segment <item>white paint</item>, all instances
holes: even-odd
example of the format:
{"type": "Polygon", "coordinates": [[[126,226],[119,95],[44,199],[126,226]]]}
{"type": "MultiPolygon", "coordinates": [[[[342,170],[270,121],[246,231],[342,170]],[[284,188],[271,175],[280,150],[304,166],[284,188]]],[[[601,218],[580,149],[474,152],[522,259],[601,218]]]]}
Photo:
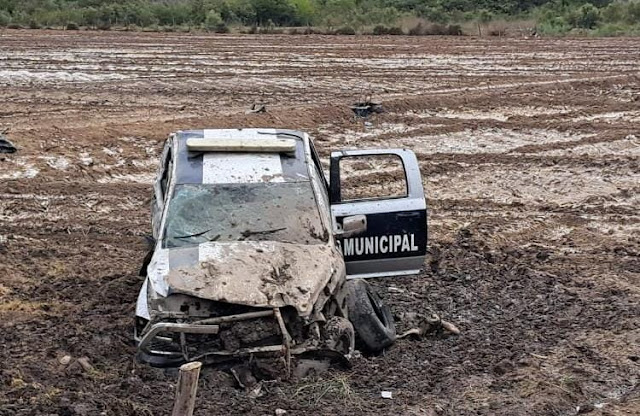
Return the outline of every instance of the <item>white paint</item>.
{"type": "Polygon", "coordinates": [[[272,182],[284,182],[282,166],[279,154],[207,153],[203,155],[203,183],[207,184],[222,183],[249,183],[272,182]]]}
{"type": "MultiPolygon", "coordinates": [[[[248,154],[236,153],[204,153],[203,158],[203,183],[208,184],[219,183],[248,183],[271,182],[284,182],[282,167],[279,154],[266,154],[254,153],[248,154]]],[[[207,129],[203,131],[204,139],[237,140],[249,141],[254,140],[258,141],[264,138],[275,138],[276,129],[207,129]]]]}
{"type": "Polygon", "coordinates": [[[147,289],[148,281],[146,278],[141,288],[137,299],[136,308],[136,316],[144,318],[150,320],[150,315],[148,309],[147,289]]]}
{"type": "Polygon", "coordinates": [[[151,288],[158,294],[162,296],[168,296],[168,286],[166,280],[166,278],[169,272],[169,250],[165,249],[160,249],[155,251],[147,269],[148,273],[147,281],[151,284],[151,288]]]}
{"type": "Polygon", "coordinates": [[[375,272],[371,273],[351,274],[347,274],[347,279],[366,278],[386,277],[391,276],[402,276],[415,275],[420,273],[421,269],[414,269],[412,270],[398,270],[390,272],[375,272]]]}

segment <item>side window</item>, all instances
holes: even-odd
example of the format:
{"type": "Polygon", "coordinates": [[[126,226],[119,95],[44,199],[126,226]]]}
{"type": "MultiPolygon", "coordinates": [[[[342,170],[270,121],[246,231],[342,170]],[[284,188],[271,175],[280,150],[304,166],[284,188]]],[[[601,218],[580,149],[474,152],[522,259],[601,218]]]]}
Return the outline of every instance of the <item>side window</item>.
{"type": "Polygon", "coordinates": [[[323,184],[326,190],[328,191],[329,187],[325,176],[323,170],[322,165],[314,145],[312,141],[310,140],[309,139],[309,144],[310,146],[312,159],[314,163],[317,172],[320,177],[323,184]]]}
{"type": "Polygon", "coordinates": [[[165,161],[161,180],[160,181],[160,189],[164,200],[166,200],[168,184],[169,184],[173,167],[173,164],[171,151],[170,150],[165,161]]]}
{"type": "Polygon", "coordinates": [[[408,187],[404,164],[399,156],[392,154],[378,154],[376,155],[350,156],[341,158],[339,162],[340,180],[340,202],[397,198],[402,198],[408,196],[408,187]]]}

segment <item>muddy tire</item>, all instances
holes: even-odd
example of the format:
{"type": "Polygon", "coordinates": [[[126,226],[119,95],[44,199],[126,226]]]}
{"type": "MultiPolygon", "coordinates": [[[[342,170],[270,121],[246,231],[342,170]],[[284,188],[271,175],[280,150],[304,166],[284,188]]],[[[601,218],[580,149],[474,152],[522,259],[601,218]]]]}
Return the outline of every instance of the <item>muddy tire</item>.
{"type": "Polygon", "coordinates": [[[338,352],[346,356],[350,356],[355,351],[355,332],[352,323],[347,319],[342,317],[334,316],[328,320],[324,327],[324,331],[326,340],[326,347],[331,350],[338,352]]]}
{"type": "Polygon", "coordinates": [[[347,288],[349,293],[347,302],[348,306],[349,319],[352,323],[361,345],[365,350],[373,352],[379,352],[393,343],[396,338],[396,331],[394,321],[389,307],[385,305],[377,294],[369,284],[364,279],[354,279],[347,282],[347,288]]]}
{"type": "Polygon", "coordinates": [[[153,354],[148,354],[138,350],[136,357],[139,362],[150,365],[152,367],[161,368],[165,368],[178,367],[185,363],[185,361],[182,357],[178,357],[162,356],[153,354]]]}

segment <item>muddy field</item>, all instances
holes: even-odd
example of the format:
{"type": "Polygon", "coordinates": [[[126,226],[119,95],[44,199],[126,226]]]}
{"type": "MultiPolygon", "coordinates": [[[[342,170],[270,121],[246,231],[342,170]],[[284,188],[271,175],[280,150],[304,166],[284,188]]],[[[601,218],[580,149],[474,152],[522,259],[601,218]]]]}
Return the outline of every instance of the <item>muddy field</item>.
{"type": "MultiPolygon", "coordinates": [[[[264,381],[260,398],[236,388],[227,374],[206,368],[202,376],[195,414],[274,414],[279,407],[289,414],[418,415],[509,415],[640,414],[640,58],[640,39],[592,39],[572,40],[378,37],[256,36],[0,31],[0,126],[20,150],[0,158],[0,415],[169,415],[176,374],[137,364],[132,336],[134,305],[141,281],[136,275],[145,252],[143,236],[149,233],[150,185],[161,145],[169,132],[184,128],[260,126],[295,128],[311,132],[323,156],[338,148],[398,146],[414,149],[419,157],[429,204],[429,255],[422,275],[374,281],[396,316],[399,330],[408,329],[402,313],[434,311],[461,328],[460,337],[435,333],[419,340],[402,339],[381,356],[356,358],[353,368],[292,382],[264,381]],[[347,106],[369,94],[387,109],[366,124],[355,119],[347,106]],[[75,361],[66,367],[58,361],[62,356],[87,357],[93,368],[85,370],[75,361]],[[244,114],[254,102],[267,104],[266,114],[244,114]],[[393,391],[393,399],[381,399],[381,390],[393,391]]],[[[362,183],[380,187],[380,178],[372,172],[359,176],[362,183]]]]}

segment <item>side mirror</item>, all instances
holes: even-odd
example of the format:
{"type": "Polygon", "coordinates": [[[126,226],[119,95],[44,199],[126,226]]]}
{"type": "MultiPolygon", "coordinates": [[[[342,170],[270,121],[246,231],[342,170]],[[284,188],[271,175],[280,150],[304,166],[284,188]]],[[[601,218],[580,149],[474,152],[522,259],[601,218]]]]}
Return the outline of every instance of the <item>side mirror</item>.
{"type": "Polygon", "coordinates": [[[354,236],[363,233],[367,230],[367,219],[365,215],[359,214],[361,215],[357,215],[345,217],[343,219],[342,227],[339,228],[336,234],[341,237],[346,238],[354,236]]]}

